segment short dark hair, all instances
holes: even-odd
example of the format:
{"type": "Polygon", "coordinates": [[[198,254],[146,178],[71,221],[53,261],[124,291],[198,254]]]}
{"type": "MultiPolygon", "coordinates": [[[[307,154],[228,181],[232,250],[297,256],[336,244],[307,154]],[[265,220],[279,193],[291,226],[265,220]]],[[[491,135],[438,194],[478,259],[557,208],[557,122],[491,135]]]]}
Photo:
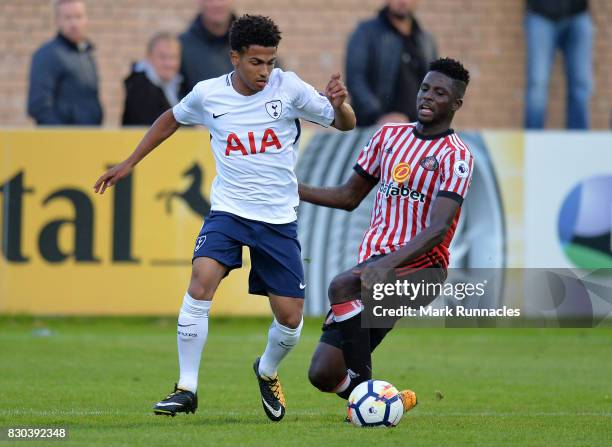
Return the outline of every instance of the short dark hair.
{"type": "Polygon", "coordinates": [[[455,80],[460,81],[469,85],[470,77],[468,70],[458,61],[448,57],[446,58],[440,58],[430,63],[429,71],[434,71],[439,72],[455,80]]]}
{"type": "Polygon", "coordinates": [[[281,33],[278,27],[269,17],[258,15],[251,15],[245,14],[234,21],[230,30],[229,38],[231,50],[241,52],[245,50],[251,45],[257,45],[265,47],[278,47],[281,37],[281,33]]]}
{"type": "Polygon", "coordinates": [[[462,98],[464,96],[466,88],[470,80],[470,75],[468,70],[458,61],[454,59],[446,57],[447,58],[440,58],[430,63],[429,67],[429,71],[433,71],[441,73],[454,80],[453,85],[454,93],[458,98],[462,98]]]}

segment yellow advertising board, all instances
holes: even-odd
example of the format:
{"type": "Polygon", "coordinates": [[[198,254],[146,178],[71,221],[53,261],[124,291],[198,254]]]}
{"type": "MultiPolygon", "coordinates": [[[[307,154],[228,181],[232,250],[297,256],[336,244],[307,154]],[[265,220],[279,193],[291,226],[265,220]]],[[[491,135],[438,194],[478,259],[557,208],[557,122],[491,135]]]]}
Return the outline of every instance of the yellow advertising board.
{"type": "MultiPolygon", "coordinates": [[[[0,313],[107,315],[171,315],[177,313],[189,280],[194,242],[210,205],[208,200],[215,169],[207,131],[182,129],[147,157],[130,176],[102,196],[93,194],[92,184],[106,168],[124,159],[133,149],[143,135],[143,129],[114,131],[59,129],[55,130],[13,130],[0,132],[0,191],[2,242],[0,257],[0,313]]],[[[219,314],[268,314],[268,299],[247,295],[249,259],[246,251],[242,269],[233,271],[223,282],[214,301],[212,311],[219,314]]]]}

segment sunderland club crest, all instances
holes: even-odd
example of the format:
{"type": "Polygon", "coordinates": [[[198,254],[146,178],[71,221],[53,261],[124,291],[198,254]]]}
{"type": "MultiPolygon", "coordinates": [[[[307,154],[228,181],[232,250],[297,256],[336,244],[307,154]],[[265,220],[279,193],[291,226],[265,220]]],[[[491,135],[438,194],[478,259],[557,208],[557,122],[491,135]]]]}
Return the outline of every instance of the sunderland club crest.
{"type": "Polygon", "coordinates": [[[429,171],[434,171],[438,169],[439,165],[439,164],[435,156],[430,156],[423,158],[420,162],[421,167],[429,171]]]}
{"type": "Polygon", "coordinates": [[[282,102],[279,100],[274,100],[266,103],[265,106],[267,112],[273,119],[277,119],[281,116],[282,112],[282,102]]]}

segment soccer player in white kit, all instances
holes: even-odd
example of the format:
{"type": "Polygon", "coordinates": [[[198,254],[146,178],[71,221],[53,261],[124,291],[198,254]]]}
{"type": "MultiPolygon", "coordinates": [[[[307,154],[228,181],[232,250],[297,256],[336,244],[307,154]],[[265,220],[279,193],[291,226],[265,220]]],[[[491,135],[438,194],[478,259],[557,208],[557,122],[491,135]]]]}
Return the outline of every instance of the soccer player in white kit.
{"type": "Polygon", "coordinates": [[[262,355],[254,361],[254,371],[258,381],[265,413],[273,421],[280,421],[285,413],[285,400],[277,372],[280,363],[298,341],[302,325],[302,314],[305,283],[299,243],[297,239],[296,208],[299,204],[297,180],[294,171],[300,134],[300,118],[344,131],[355,127],[355,115],[346,102],[347,92],[338,74],[332,75],[323,95],[292,73],[274,67],[281,32],[271,19],[261,16],[244,15],[235,21],[230,32],[231,60],[235,71],[226,75],[200,82],[180,103],[160,116],[128,158],[102,175],[94,185],[95,192],[102,193],[130,173],[134,166],[182,125],[204,125],[209,129],[217,173],[211,190],[211,210],[196,240],[190,283],[179,314],[177,334],[180,376],[173,392],[153,407],[156,414],[194,413],[197,408],[197,386],[201,354],[207,337],[209,311],[216,288],[231,269],[240,267],[242,247],[249,246],[252,266],[249,278],[249,292],[268,296],[274,316],[268,335],[268,343],[262,355]]]}

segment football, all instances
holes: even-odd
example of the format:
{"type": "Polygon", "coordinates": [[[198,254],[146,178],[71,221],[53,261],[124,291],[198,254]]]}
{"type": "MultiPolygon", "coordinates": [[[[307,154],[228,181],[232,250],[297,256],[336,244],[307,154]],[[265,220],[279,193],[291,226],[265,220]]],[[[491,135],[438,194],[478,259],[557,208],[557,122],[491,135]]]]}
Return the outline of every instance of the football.
{"type": "Polygon", "coordinates": [[[353,425],[361,427],[394,427],[399,423],[403,415],[403,405],[398,391],[394,386],[387,382],[380,380],[369,380],[358,385],[352,392],[349,397],[347,407],[349,420],[353,425]]]}

